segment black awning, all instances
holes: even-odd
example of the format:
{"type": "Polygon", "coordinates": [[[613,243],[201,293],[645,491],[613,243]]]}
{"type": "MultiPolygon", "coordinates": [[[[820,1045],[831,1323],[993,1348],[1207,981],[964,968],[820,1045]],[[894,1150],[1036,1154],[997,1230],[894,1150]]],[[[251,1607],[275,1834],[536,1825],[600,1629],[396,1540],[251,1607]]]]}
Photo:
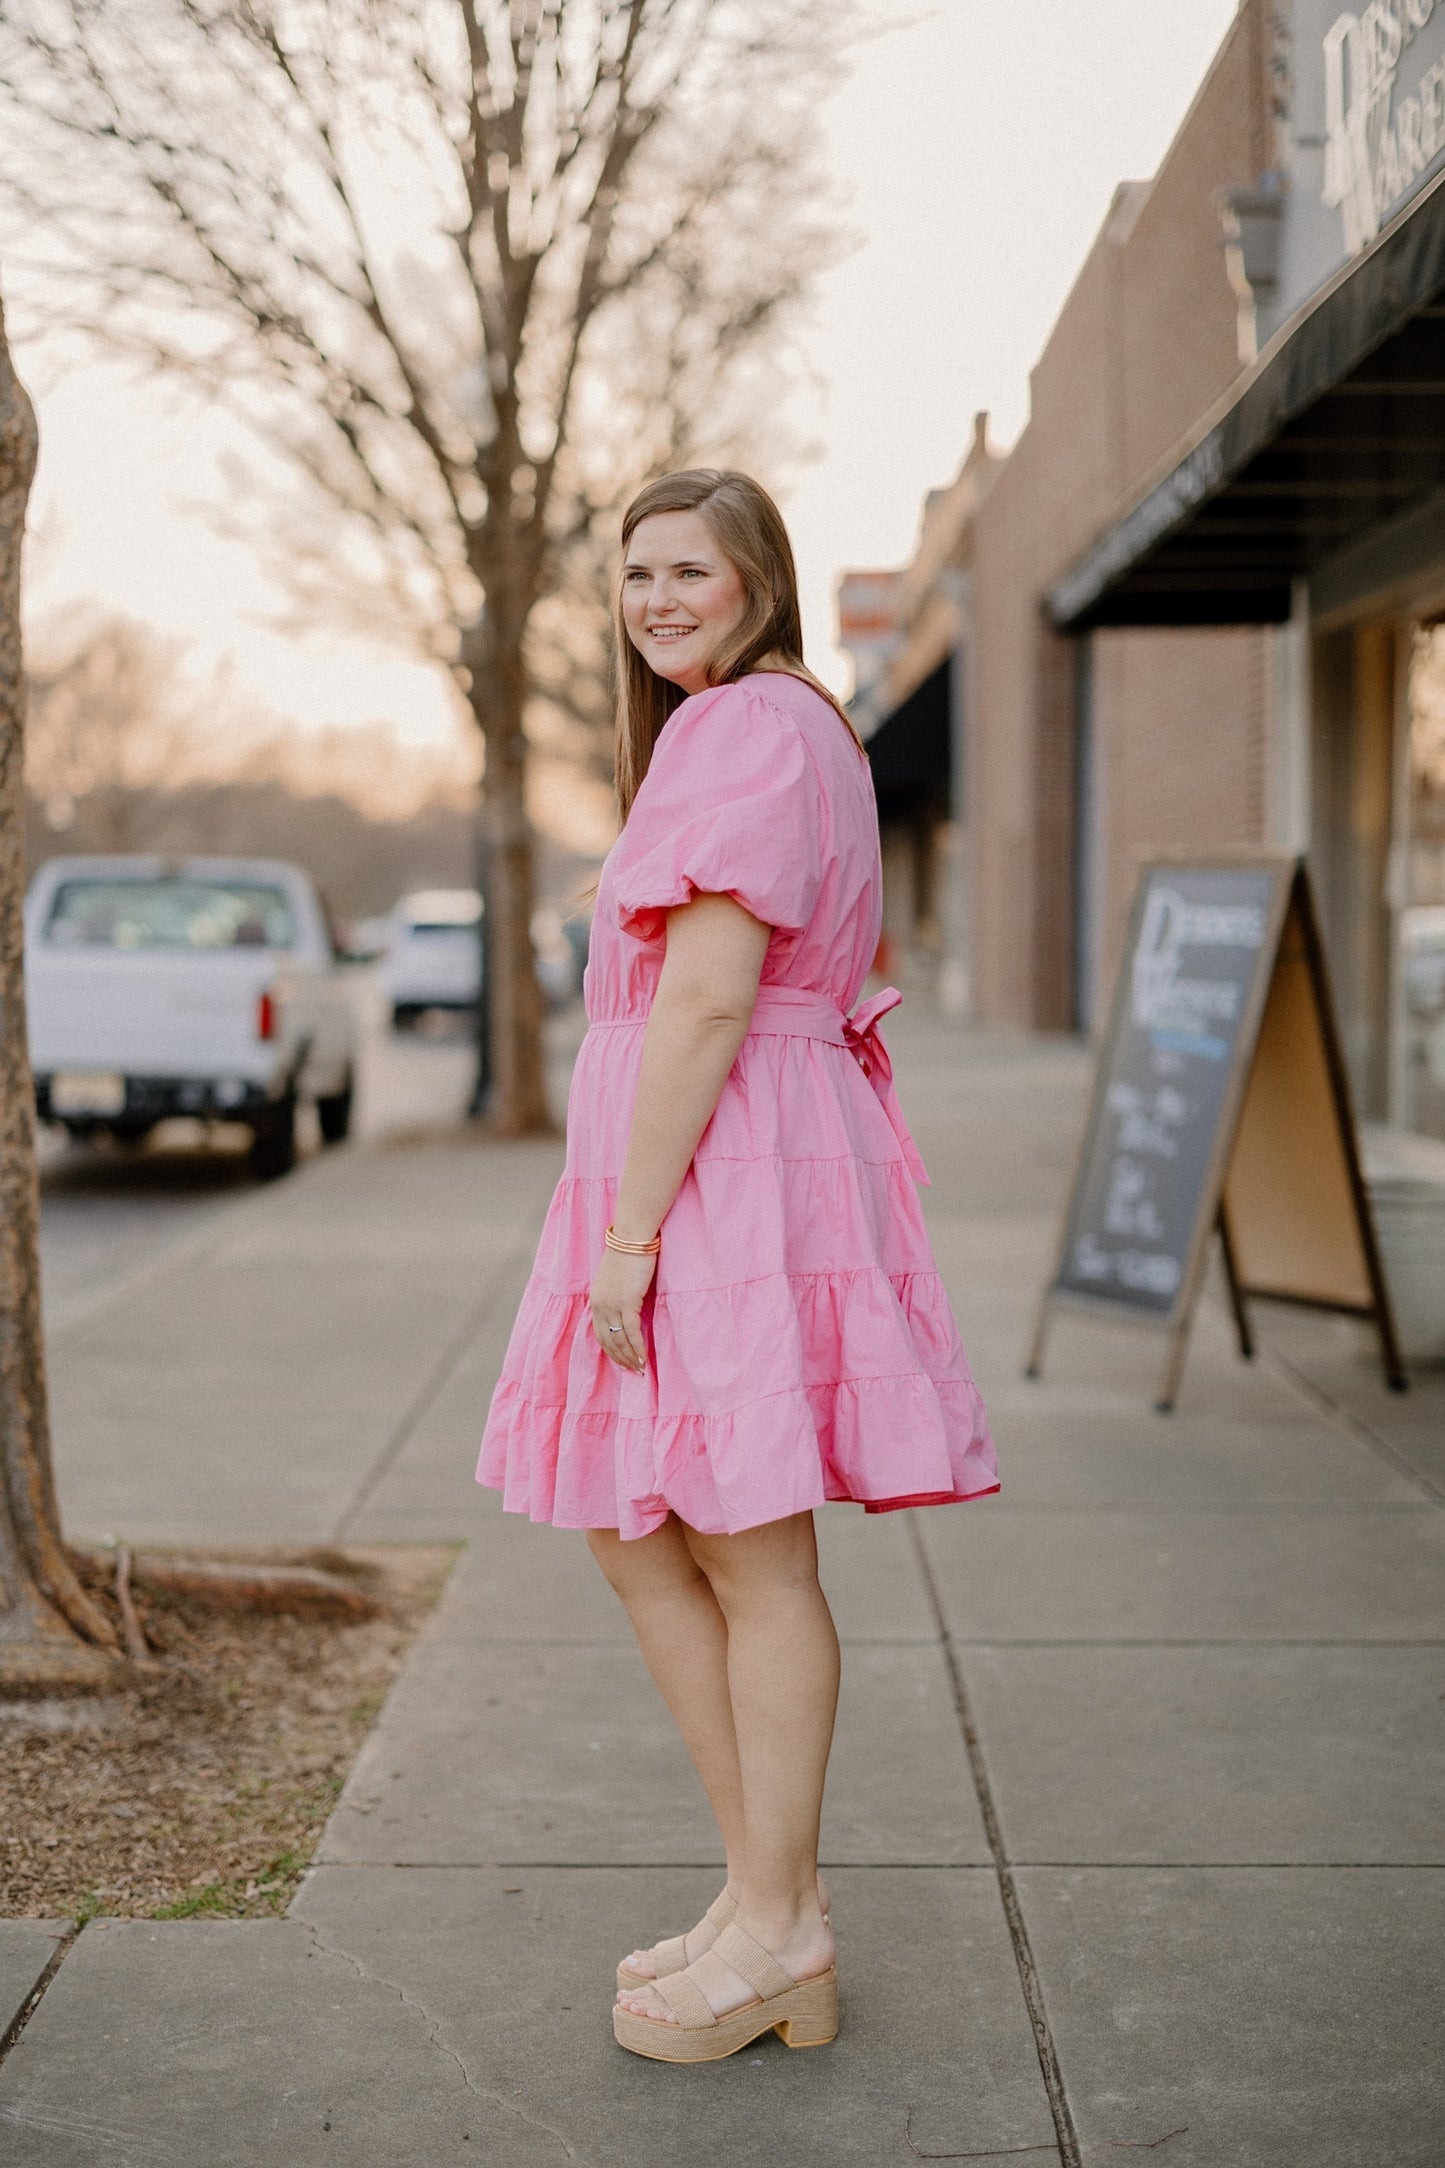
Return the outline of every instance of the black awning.
{"type": "Polygon", "coordinates": [[[932,810],[946,815],[950,802],[952,753],[950,682],[951,658],[946,658],[878,727],[866,742],[880,818],[895,818],[932,810]]]}
{"type": "Polygon", "coordinates": [[[1290,615],[1291,585],[1372,530],[1418,510],[1445,487],[1445,186],[1440,183],[1327,290],[1275,352],[1268,349],[1232,404],[1173,470],[1048,590],[1045,607],[1060,630],[1082,631],[1092,626],[1211,625],[1281,622],[1290,615]]]}

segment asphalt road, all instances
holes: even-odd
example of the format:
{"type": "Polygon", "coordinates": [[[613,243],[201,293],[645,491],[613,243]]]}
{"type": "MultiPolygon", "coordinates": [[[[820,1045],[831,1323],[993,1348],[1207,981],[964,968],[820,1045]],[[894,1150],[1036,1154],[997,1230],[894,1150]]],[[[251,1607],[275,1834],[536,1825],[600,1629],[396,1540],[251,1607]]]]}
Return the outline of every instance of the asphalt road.
{"type": "MultiPolygon", "coordinates": [[[[246,1155],[249,1134],[240,1128],[220,1127],[208,1135],[202,1123],[179,1121],[162,1125],[141,1149],[126,1149],[110,1144],[76,1145],[59,1130],[43,1130],[40,1142],[42,1295],[48,1331],[70,1322],[255,1186],[246,1155]]],[[[474,1057],[461,1027],[445,1022],[437,1035],[393,1034],[379,1018],[372,1018],[364,1035],[354,1133],[363,1139],[408,1132],[456,1119],[464,1112],[471,1088],[474,1057]]],[[[309,1113],[302,1126],[303,1156],[322,1148],[309,1113]]]]}

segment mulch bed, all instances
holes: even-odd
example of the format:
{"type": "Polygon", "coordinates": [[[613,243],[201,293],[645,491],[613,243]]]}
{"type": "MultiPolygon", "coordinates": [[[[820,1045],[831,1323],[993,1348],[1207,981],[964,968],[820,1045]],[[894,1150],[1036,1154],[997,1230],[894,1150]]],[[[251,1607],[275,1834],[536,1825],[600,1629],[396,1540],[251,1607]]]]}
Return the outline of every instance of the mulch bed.
{"type": "MultiPolygon", "coordinates": [[[[362,1620],[239,1611],[148,1585],[138,1573],[132,1593],[139,1622],[159,1664],[119,1692],[98,1697],[0,1702],[0,1917],[258,1917],[284,1912],[413,1634],[438,1594],[456,1553],[444,1547],[391,1547],[384,1550],[228,1552],[227,1559],[328,1569],[377,1600],[376,1614],[362,1620]]],[[[83,1579],[116,1615],[113,1557],[75,1554],[83,1579]]]]}

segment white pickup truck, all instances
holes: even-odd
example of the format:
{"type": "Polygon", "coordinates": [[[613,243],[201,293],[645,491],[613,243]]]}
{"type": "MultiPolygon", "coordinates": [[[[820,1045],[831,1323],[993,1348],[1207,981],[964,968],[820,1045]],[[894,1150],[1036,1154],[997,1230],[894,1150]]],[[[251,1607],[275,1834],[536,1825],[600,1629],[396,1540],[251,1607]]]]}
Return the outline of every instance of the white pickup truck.
{"type": "Polygon", "coordinates": [[[242,1123],[252,1130],[252,1165],[262,1178],[282,1174],[295,1162],[297,1102],[314,1100],[323,1139],[338,1142],[349,1130],[357,1059],[357,1013],[324,908],[308,875],[293,865],[268,860],[86,856],[51,859],[30,884],[25,918],[27,1006],[38,1115],[83,1138],[102,1132],[136,1140],[173,1115],[242,1123]]]}

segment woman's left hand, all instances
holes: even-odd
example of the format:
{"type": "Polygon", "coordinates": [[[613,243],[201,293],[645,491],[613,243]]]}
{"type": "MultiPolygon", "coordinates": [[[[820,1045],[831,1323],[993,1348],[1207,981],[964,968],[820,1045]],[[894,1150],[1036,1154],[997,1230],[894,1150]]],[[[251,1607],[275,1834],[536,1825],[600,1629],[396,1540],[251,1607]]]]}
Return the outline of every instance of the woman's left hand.
{"type": "Polygon", "coordinates": [[[608,1249],[604,1253],[593,1279],[590,1296],[593,1329],[603,1350],[621,1366],[639,1374],[646,1369],[647,1351],[641,1321],[641,1307],[656,1270],[656,1256],[632,1256],[608,1249]]]}

